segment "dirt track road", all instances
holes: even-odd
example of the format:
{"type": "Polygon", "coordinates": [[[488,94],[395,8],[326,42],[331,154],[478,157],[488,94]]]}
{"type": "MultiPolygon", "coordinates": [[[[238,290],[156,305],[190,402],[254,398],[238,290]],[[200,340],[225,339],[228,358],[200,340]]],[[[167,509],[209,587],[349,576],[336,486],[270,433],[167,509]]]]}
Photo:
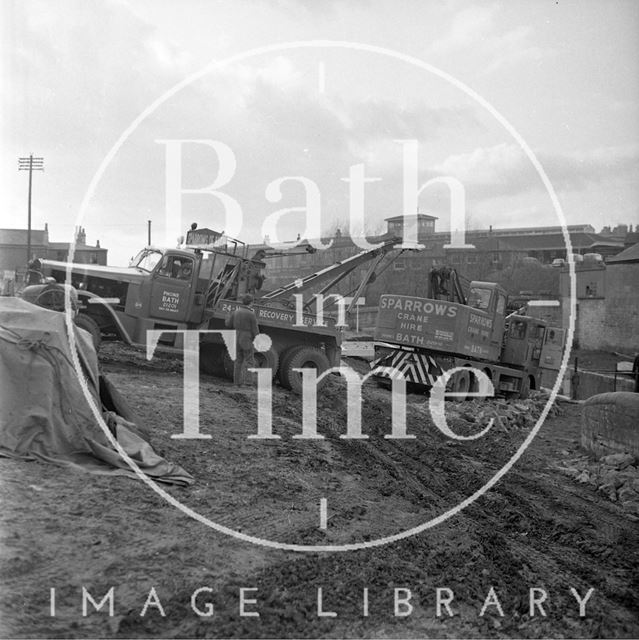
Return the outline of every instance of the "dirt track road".
{"type": "MultiPolygon", "coordinates": [[[[557,472],[555,466],[578,455],[579,406],[564,405],[563,414],[547,420],[535,441],[505,478],[469,508],[430,530],[389,545],[345,553],[304,553],[264,548],[215,532],[183,515],[139,481],[82,474],[39,463],[0,460],[2,483],[2,636],[25,637],[636,637],[639,633],[639,526],[615,504],[557,472]],[[82,616],[82,586],[98,600],[114,585],[114,617],[103,611],[82,616]],[[546,615],[529,616],[529,589],[542,587],[549,596],[543,605],[546,615]],[[451,589],[453,617],[436,617],[436,589],[451,589]],[[394,589],[410,589],[411,615],[394,616],[394,589]],[[200,586],[213,589],[197,595],[196,605],[215,604],[212,617],[199,617],[191,608],[190,597],[200,586]],[[166,617],[152,605],[140,616],[151,587],[155,588],[166,617]],[[246,611],[259,611],[261,617],[240,617],[240,588],[258,589],[245,593],[246,611]],[[494,604],[478,616],[492,586],[503,609],[503,618],[494,604]],[[593,589],[583,618],[571,587],[581,596],[593,589]],[[336,612],[334,617],[317,616],[317,589],[322,588],[323,610],[336,612]],[[50,615],[50,588],[56,588],[56,617],[50,615]],[[364,589],[368,589],[368,616],[364,615],[364,589]]],[[[214,436],[208,441],[180,441],[168,437],[182,429],[182,380],[179,366],[169,360],[146,364],[139,356],[107,344],[102,367],[152,431],[154,448],[192,473],[197,481],[190,489],[168,488],[170,494],[214,521],[253,536],[295,544],[342,544],[377,539],[415,526],[444,511],[479,488],[517,448],[527,433],[507,425],[472,443],[453,443],[434,428],[420,398],[409,400],[408,425],[416,440],[389,441],[389,393],[372,387],[365,392],[363,429],[372,436],[368,441],[347,441],[338,436],[344,433],[345,403],[337,380],[318,401],[318,429],[327,439],[308,442],[290,437],[301,430],[301,400],[277,387],[273,395],[274,431],[284,437],[266,442],[246,439],[256,428],[255,391],[235,389],[225,381],[203,376],[201,387],[201,430],[214,436]],[[327,498],[328,527],[320,530],[319,500],[327,498]]],[[[399,613],[408,613],[409,606],[399,603],[399,613]]],[[[451,421],[459,430],[469,423],[451,421]]]]}

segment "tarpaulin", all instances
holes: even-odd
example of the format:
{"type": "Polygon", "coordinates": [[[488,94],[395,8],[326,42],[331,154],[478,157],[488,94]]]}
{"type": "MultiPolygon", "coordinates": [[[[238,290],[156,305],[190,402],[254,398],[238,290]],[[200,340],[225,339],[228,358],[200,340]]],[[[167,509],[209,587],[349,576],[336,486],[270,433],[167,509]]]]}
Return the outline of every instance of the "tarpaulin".
{"type": "MultiPolygon", "coordinates": [[[[96,419],[85,396],[73,364],[64,314],[39,307],[18,298],[0,298],[0,455],[24,459],[37,459],[65,466],[80,468],[92,473],[137,476],[110,441],[96,419]]],[[[74,326],[76,349],[82,373],[90,394],[117,442],[145,474],[158,481],[185,485],[193,482],[193,477],[180,467],[157,455],[143,436],[145,430],[131,422],[131,414],[111,384],[99,375],[97,358],[89,333],[74,326]]]]}

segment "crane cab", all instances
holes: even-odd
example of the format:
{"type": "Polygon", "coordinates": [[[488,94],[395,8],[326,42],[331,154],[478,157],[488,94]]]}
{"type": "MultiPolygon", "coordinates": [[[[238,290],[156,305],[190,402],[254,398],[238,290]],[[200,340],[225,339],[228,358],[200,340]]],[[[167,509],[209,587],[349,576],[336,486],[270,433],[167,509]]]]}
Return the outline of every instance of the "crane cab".
{"type": "Polygon", "coordinates": [[[513,315],[508,318],[505,327],[503,348],[501,358],[502,364],[524,368],[535,367],[539,366],[546,329],[546,324],[542,320],[528,316],[513,315]]]}

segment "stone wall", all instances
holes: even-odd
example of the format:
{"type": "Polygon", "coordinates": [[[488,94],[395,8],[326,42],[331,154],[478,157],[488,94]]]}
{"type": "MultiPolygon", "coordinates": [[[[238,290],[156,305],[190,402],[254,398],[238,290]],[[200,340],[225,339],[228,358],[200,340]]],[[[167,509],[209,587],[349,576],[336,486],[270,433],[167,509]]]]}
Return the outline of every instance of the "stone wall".
{"type": "Polygon", "coordinates": [[[606,341],[606,299],[580,299],[577,304],[576,343],[580,349],[600,350],[604,348],[606,341]]]}
{"type": "MultiPolygon", "coordinates": [[[[617,264],[606,264],[604,296],[594,297],[577,296],[577,315],[575,329],[575,345],[584,349],[619,351],[630,354],[639,353],[639,263],[617,264]]],[[[569,299],[566,293],[565,278],[562,282],[562,316],[564,327],[568,327],[569,299]]]]}
{"type": "Polygon", "coordinates": [[[602,340],[604,347],[631,353],[639,352],[639,263],[617,264],[607,265],[606,290],[606,317],[602,340]]]}
{"type": "Polygon", "coordinates": [[[639,393],[606,393],[594,396],[584,403],[582,418],[582,446],[598,455],[605,455],[616,452],[629,453],[635,456],[639,456],[639,433],[636,428],[636,417],[639,412],[639,393]]]}

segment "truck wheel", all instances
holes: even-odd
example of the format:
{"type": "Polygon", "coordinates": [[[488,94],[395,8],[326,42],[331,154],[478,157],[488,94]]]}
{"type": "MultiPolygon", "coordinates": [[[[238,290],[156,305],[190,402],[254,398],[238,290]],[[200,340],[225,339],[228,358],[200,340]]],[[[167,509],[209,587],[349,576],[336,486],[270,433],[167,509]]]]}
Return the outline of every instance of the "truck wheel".
{"type": "Polygon", "coordinates": [[[89,332],[91,335],[94,347],[97,352],[101,344],[102,338],[99,326],[93,318],[83,313],[78,313],[74,319],[76,326],[89,332]]]}
{"type": "Polygon", "coordinates": [[[460,402],[465,401],[470,388],[470,371],[456,371],[449,380],[446,387],[446,391],[461,394],[459,395],[448,398],[453,401],[460,402]]]}
{"type": "MultiPolygon", "coordinates": [[[[297,368],[315,368],[319,374],[327,370],[330,366],[328,359],[324,353],[316,348],[303,346],[292,350],[288,356],[284,360],[280,369],[280,380],[283,386],[299,394],[302,394],[302,374],[293,370],[297,368]]],[[[319,390],[328,382],[325,377],[317,386],[319,390]]]]}
{"type": "Polygon", "coordinates": [[[255,367],[260,368],[270,368],[272,372],[272,379],[275,379],[278,372],[279,358],[277,351],[272,348],[265,352],[255,352],[254,357],[255,363],[255,367]]]}
{"type": "Polygon", "coordinates": [[[204,343],[200,345],[200,370],[204,373],[220,377],[224,377],[225,373],[224,371],[223,352],[223,348],[221,345],[208,343],[204,343]]]}
{"type": "Polygon", "coordinates": [[[64,287],[54,284],[50,284],[48,285],[43,285],[43,287],[36,297],[32,302],[37,305],[45,308],[57,311],[65,311],[65,294],[64,287]]]}
{"type": "Polygon", "coordinates": [[[288,347],[281,353],[279,370],[278,371],[277,378],[282,385],[282,386],[286,386],[284,382],[284,372],[288,367],[290,361],[293,355],[303,348],[303,346],[297,345],[299,346],[288,347]]]}
{"type": "Polygon", "coordinates": [[[519,394],[519,399],[526,400],[529,396],[531,384],[530,386],[530,376],[525,376],[521,382],[521,386],[519,394]]]}

